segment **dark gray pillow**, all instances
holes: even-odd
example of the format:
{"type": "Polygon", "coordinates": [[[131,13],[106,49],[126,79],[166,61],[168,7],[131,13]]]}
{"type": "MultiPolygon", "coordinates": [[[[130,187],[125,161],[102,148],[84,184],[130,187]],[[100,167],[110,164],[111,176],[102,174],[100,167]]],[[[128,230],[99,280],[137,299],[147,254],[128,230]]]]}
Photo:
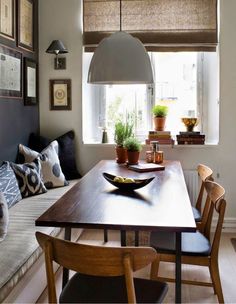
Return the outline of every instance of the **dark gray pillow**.
{"type": "Polygon", "coordinates": [[[18,184],[16,177],[13,170],[12,169],[9,162],[4,162],[0,168],[0,192],[2,192],[3,193],[8,206],[8,208],[12,207],[13,205],[22,199],[22,198],[18,184]]]}
{"type": "Polygon", "coordinates": [[[41,164],[38,158],[33,161],[34,162],[22,164],[17,164],[11,163],[11,165],[15,173],[21,193],[22,197],[26,197],[30,196],[47,192],[47,191],[46,187],[45,187],[41,177],[41,164]]]}
{"type": "Polygon", "coordinates": [[[4,240],[7,234],[9,219],[8,206],[4,195],[1,191],[0,193],[0,242],[4,240]]]}
{"type": "MultiPolygon", "coordinates": [[[[78,170],[76,165],[75,148],[75,134],[72,130],[60,136],[55,139],[58,142],[59,146],[59,158],[62,171],[64,173],[66,180],[81,178],[81,176],[78,170]]],[[[48,146],[51,141],[47,138],[32,133],[29,138],[29,147],[34,150],[38,152],[40,152],[48,146]]],[[[19,161],[23,162],[21,156],[21,154],[19,154],[19,161]]]]}

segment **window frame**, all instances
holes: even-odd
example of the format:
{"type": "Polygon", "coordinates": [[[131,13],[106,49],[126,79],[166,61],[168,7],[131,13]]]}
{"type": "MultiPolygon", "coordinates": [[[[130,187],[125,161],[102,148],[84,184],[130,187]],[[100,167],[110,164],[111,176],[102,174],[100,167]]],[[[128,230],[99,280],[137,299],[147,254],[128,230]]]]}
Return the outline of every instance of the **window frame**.
{"type": "MultiPolygon", "coordinates": [[[[206,63],[205,59],[204,52],[198,52],[197,57],[197,92],[196,90],[197,98],[197,105],[196,103],[198,117],[200,118],[200,125],[199,130],[206,135],[206,144],[208,141],[208,132],[209,127],[207,123],[208,113],[209,110],[207,102],[205,102],[206,97],[204,97],[204,92],[209,89],[207,88],[208,82],[205,81],[204,76],[204,69],[206,69],[206,63]]],[[[105,120],[106,111],[105,107],[106,89],[105,91],[106,86],[100,86],[100,88],[98,89],[100,97],[97,101],[98,101],[97,105],[93,107],[92,113],[93,117],[97,117],[97,121],[100,128],[104,127],[103,121],[105,120]]],[[[153,84],[147,85],[147,113],[146,117],[147,121],[147,131],[153,129],[152,124],[152,115],[151,110],[156,101],[155,94],[155,83],[153,84]]],[[[84,130],[84,124],[86,119],[83,112],[82,125],[83,123],[83,143],[100,143],[101,131],[97,130],[94,130],[96,134],[94,137],[95,140],[90,139],[85,141],[84,130]]],[[[217,138],[211,143],[218,144],[219,138],[219,133],[217,138]]],[[[134,134],[139,137],[143,140],[144,133],[140,132],[143,134],[134,134]]],[[[109,137],[109,143],[113,144],[113,138],[109,137]]],[[[83,102],[85,98],[84,85],[83,85],[83,102]]],[[[151,52],[150,59],[153,64],[153,57],[151,52]]],[[[87,76],[84,73],[84,68],[83,71],[83,78],[87,76]]],[[[217,103],[219,107],[219,96],[218,98],[217,103]]],[[[218,82],[217,86],[219,86],[219,76],[218,78],[218,82]]],[[[147,133],[145,129],[145,136],[147,136],[147,133]]],[[[154,72],[154,80],[155,78],[155,70],[154,72]]],[[[219,65],[219,61],[217,64],[219,65]]],[[[219,66],[217,68],[219,69],[219,66]]]]}

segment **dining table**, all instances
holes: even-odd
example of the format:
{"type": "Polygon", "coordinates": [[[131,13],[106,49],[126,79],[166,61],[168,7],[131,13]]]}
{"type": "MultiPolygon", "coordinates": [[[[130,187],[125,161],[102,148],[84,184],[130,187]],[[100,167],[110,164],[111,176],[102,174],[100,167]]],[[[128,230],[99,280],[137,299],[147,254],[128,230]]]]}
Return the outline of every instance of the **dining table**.
{"type": "MultiPolygon", "coordinates": [[[[98,163],[44,213],[35,222],[36,226],[62,227],[65,228],[65,240],[71,240],[71,228],[78,228],[112,230],[119,230],[121,237],[121,246],[126,246],[126,231],[134,231],[137,237],[139,231],[155,231],[160,233],[168,231],[175,233],[176,241],[175,284],[175,299],[176,303],[181,303],[181,233],[196,232],[196,225],[193,216],[191,204],[186,185],[182,168],[180,161],[172,160],[165,160],[162,164],[165,170],[145,172],[137,172],[132,170],[125,164],[119,164],[112,160],[103,160],[98,163]],[[133,191],[122,191],[111,184],[104,178],[103,173],[108,173],[117,176],[136,179],[144,179],[154,177],[152,181],[144,187],[133,191]]],[[[65,269],[63,272],[63,286],[68,281],[69,271],[65,269]]],[[[136,245],[138,245],[138,239],[136,236],[136,245]]]]}

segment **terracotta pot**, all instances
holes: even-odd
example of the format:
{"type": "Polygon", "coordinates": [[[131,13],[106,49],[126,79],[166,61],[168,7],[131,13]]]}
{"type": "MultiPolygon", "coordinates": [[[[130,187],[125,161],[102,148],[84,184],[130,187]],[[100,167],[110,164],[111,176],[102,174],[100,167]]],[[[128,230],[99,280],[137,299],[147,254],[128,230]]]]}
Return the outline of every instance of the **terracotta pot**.
{"type": "Polygon", "coordinates": [[[118,146],[116,146],[116,156],[117,154],[116,162],[119,163],[125,163],[127,160],[127,151],[124,147],[118,146]]]}
{"type": "Polygon", "coordinates": [[[128,160],[128,164],[131,165],[133,165],[138,164],[140,152],[138,151],[127,151],[128,160]]]}
{"type": "Polygon", "coordinates": [[[165,127],[166,117],[155,117],[153,118],[154,122],[154,127],[155,131],[164,131],[165,127]]]}

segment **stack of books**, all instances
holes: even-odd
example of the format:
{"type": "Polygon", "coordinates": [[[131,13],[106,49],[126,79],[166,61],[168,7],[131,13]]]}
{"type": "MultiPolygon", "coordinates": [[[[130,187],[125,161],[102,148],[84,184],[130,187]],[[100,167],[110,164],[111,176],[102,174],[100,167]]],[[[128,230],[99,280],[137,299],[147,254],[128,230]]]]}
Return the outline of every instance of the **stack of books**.
{"type": "Polygon", "coordinates": [[[151,141],[157,141],[160,143],[158,144],[170,145],[168,144],[172,145],[174,144],[174,140],[171,137],[171,132],[169,131],[149,131],[148,139],[146,139],[146,144],[149,145],[151,141]]]}
{"type": "Polygon", "coordinates": [[[189,145],[201,145],[205,144],[205,135],[200,133],[201,132],[181,132],[179,133],[181,134],[177,135],[177,143],[180,145],[184,145],[182,144],[189,145]]]}

